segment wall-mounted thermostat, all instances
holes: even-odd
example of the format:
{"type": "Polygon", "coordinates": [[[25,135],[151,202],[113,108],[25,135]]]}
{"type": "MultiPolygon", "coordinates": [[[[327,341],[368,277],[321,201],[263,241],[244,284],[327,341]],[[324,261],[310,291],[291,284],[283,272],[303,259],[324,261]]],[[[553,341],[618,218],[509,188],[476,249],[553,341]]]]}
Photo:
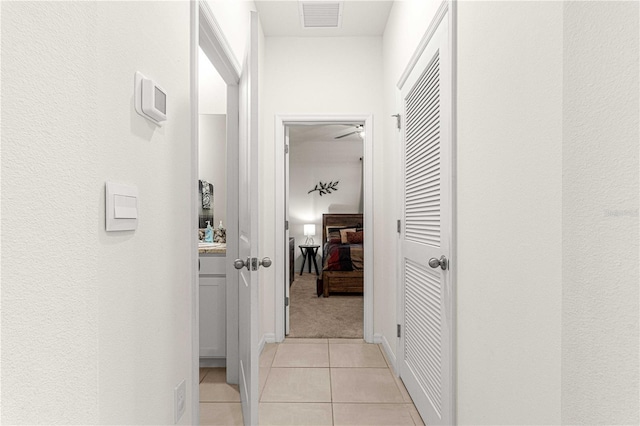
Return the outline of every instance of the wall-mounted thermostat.
{"type": "Polygon", "coordinates": [[[150,120],[159,125],[163,122],[167,120],[167,93],[154,81],[145,77],[142,73],[136,71],[135,78],[135,93],[134,100],[136,111],[142,116],[150,120]]]}

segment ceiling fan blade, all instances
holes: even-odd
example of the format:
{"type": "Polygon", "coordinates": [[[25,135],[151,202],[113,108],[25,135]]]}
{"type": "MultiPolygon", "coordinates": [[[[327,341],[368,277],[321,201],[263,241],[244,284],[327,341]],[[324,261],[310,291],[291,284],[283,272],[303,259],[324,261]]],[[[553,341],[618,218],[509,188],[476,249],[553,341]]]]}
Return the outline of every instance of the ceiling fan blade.
{"type": "Polygon", "coordinates": [[[338,139],[342,138],[358,133],[357,131],[355,131],[339,136],[338,136],[333,139],[338,139]]]}

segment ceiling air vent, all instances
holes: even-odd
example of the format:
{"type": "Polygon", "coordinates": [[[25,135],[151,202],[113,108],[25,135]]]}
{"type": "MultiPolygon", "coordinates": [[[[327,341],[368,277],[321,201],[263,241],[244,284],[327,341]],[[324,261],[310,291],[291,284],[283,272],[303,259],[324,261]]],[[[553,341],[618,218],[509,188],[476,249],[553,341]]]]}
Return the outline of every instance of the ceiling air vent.
{"type": "Polygon", "coordinates": [[[309,0],[305,1],[299,1],[299,11],[303,28],[337,28],[341,27],[342,17],[343,1],[309,0]]]}

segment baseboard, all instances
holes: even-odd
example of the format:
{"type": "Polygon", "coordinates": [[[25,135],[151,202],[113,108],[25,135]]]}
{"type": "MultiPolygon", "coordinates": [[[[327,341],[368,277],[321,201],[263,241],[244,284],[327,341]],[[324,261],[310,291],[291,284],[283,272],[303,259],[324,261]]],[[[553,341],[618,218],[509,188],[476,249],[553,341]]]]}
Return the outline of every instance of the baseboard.
{"type": "Polygon", "coordinates": [[[265,333],[260,340],[258,347],[258,351],[260,355],[261,354],[263,350],[266,343],[276,343],[276,340],[275,333],[265,333]]]}
{"type": "Polygon", "coordinates": [[[398,375],[397,363],[397,359],[395,354],[392,350],[390,345],[388,341],[384,335],[377,333],[374,336],[374,343],[381,344],[385,354],[395,374],[398,375]]]}
{"type": "Polygon", "coordinates": [[[226,358],[200,358],[199,361],[199,367],[204,368],[222,368],[226,367],[226,358]]]}

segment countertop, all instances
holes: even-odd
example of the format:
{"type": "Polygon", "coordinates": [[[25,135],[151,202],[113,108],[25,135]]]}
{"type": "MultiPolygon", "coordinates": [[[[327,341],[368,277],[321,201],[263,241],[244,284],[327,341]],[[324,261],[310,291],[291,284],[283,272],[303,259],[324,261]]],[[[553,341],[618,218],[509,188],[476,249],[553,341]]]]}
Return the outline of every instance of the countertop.
{"type": "Polygon", "coordinates": [[[199,243],[199,254],[226,254],[226,243],[199,243]]]}

